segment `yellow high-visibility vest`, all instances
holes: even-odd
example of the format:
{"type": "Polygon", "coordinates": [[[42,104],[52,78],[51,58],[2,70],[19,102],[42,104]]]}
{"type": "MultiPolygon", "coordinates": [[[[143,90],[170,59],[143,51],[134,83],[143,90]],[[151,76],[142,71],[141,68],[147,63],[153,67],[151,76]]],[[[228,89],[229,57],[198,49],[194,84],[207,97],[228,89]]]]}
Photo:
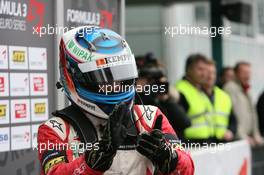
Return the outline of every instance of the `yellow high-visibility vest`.
{"type": "Polygon", "coordinates": [[[214,137],[214,121],[212,117],[208,116],[208,113],[212,112],[212,106],[210,103],[210,101],[206,95],[201,91],[192,85],[189,81],[185,80],[180,80],[176,85],[176,89],[185,96],[186,99],[189,105],[189,110],[188,108],[187,114],[191,121],[191,126],[185,129],[184,132],[184,137],[187,139],[206,139],[212,137],[214,137]]]}
{"type": "Polygon", "coordinates": [[[214,123],[215,133],[215,137],[220,140],[224,138],[223,137],[228,127],[229,123],[229,117],[231,112],[232,106],[231,98],[230,97],[227,93],[216,86],[214,88],[214,102],[213,104],[211,103],[213,111],[210,114],[213,119],[214,123]]]}

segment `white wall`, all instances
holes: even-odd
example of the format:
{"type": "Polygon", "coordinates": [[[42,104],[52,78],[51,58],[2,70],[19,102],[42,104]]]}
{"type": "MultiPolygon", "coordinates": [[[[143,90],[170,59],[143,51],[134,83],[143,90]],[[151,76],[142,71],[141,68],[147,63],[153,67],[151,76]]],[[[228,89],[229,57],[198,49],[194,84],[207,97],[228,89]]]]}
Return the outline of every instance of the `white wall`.
{"type": "MultiPolygon", "coordinates": [[[[164,56],[165,60],[168,67],[169,77],[170,82],[174,83],[175,81],[179,79],[184,75],[184,71],[185,61],[188,55],[192,53],[200,52],[210,57],[211,51],[211,44],[209,38],[205,36],[185,35],[176,35],[173,37],[169,35],[164,35],[163,39],[164,45],[164,56]]],[[[164,30],[162,31],[165,33],[165,27],[170,27],[182,25],[193,25],[195,21],[194,20],[194,6],[191,4],[177,4],[164,8],[163,19],[164,30]]]]}
{"type": "Polygon", "coordinates": [[[162,52],[163,50],[161,30],[162,28],[162,23],[161,19],[162,15],[162,7],[159,5],[137,5],[135,6],[130,6],[126,7],[126,39],[136,56],[137,55],[144,55],[148,52],[153,52],[156,57],[161,58],[163,54],[162,52]]]}

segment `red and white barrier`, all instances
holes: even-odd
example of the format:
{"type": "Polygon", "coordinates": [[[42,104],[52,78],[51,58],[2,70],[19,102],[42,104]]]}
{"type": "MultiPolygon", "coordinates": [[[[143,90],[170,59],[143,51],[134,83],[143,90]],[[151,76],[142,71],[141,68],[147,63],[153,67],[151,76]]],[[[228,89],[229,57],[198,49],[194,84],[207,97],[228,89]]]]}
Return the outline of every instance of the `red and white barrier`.
{"type": "Polygon", "coordinates": [[[203,149],[197,150],[191,150],[191,154],[194,161],[195,167],[195,175],[251,175],[251,150],[249,144],[244,140],[242,141],[238,141],[220,145],[221,146],[208,147],[203,149]]]}

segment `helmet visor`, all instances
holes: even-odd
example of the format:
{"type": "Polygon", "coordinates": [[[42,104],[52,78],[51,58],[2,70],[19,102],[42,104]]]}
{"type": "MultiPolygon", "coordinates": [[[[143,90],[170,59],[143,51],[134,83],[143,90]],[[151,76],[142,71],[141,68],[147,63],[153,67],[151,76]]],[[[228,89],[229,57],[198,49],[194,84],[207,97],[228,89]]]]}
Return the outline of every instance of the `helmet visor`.
{"type": "Polygon", "coordinates": [[[138,77],[137,67],[136,66],[135,60],[133,55],[128,56],[124,55],[122,56],[116,56],[105,58],[98,59],[94,61],[78,64],[78,66],[85,79],[86,82],[101,83],[106,83],[117,81],[121,81],[125,80],[134,79],[138,77]]]}
{"type": "Polygon", "coordinates": [[[102,94],[102,88],[107,88],[115,90],[113,93],[118,93],[126,91],[130,91],[135,82],[134,80],[138,77],[137,67],[135,63],[134,56],[133,59],[129,59],[117,60],[111,59],[106,58],[84,63],[80,63],[75,69],[73,75],[74,82],[85,89],[98,93],[100,89],[102,94]],[[120,91],[115,89],[121,89],[120,91]],[[126,86],[130,84],[131,86],[126,86]]]}

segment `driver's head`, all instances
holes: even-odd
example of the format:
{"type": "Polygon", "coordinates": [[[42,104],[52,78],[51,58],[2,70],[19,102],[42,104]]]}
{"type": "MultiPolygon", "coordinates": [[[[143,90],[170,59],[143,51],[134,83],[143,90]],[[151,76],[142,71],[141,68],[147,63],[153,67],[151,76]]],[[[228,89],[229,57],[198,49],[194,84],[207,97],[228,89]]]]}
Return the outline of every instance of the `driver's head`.
{"type": "Polygon", "coordinates": [[[118,34],[111,30],[92,26],[85,26],[76,28],[65,33],[62,37],[60,44],[60,80],[67,96],[70,100],[84,110],[98,117],[107,119],[109,114],[110,114],[117,103],[125,102],[129,107],[132,105],[135,92],[133,86],[138,74],[134,56],[127,42],[118,34]]]}

